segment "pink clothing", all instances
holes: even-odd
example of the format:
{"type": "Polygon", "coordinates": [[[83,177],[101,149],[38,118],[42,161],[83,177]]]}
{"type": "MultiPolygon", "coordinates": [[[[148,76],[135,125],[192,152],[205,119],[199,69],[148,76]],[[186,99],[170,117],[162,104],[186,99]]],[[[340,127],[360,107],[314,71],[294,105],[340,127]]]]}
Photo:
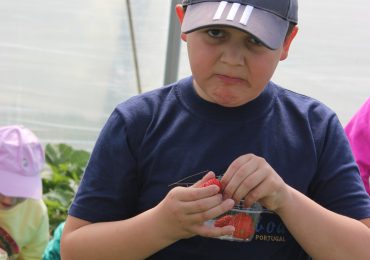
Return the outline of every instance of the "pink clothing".
{"type": "Polygon", "coordinates": [[[359,167],[363,182],[364,182],[366,190],[370,194],[369,180],[370,176],[370,97],[356,113],[350,121],[345,127],[345,131],[347,135],[349,140],[357,163],[359,167]]]}

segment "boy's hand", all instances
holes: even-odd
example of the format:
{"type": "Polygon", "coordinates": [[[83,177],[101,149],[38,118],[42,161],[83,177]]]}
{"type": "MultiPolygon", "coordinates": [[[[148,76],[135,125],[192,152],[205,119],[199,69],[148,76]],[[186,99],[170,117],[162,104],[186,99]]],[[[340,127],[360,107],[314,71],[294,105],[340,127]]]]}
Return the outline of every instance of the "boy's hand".
{"type": "Polygon", "coordinates": [[[245,200],[245,206],[249,207],[254,203],[258,201],[265,207],[270,210],[275,210],[281,207],[287,192],[287,185],[269,164],[262,158],[252,154],[246,154],[238,158],[231,163],[221,180],[224,190],[224,198],[231,198],[237,202],[243,199],[245,200]]]}
{"type": "Polygon", "coordinates": [[[189,187],[176,187],[172,189],[156,208],[155,210],[159,216],[157,219],[163,224],[167,237],[173,240],[177,240],[191,237],[197,235],[209,237],[215,237],[232,234],[234,230],[233,226],[219,227],[215,227],[205,224],[205,222],[220,215],[229,210],[234,206],[234,201],[230,199],[223,200],[222,195],[218,193],[220,189],[215,185],[211,185],[207,187],[201,187],[203,183],[214,176],[214,173],[210,172],[200,181],[189,187]]]}

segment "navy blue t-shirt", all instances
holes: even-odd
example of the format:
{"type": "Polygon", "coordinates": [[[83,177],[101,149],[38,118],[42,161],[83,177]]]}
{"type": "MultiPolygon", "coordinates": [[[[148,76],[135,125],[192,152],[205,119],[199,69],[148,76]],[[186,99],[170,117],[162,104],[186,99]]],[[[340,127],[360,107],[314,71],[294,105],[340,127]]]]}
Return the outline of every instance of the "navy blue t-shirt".
{"type": "MultiPolygon", "coordinates": [[[[270,82],[258,98],[240,107],[228,108],[203,100],[195,93],[190,76],[171,85],[133,97],[117,106],[102,130],[93,151],[75,199],[69,211],[70,215],[92,222],[111,221],[120,220],[132,217],[157,205],[166,195],[170,189],[169,185],[187,176],[207,170],[212,170],[218,175],[223,174],[233,160],[242,155],[250,153],[263,157],[275,170],[287,184],[298,190],[329,210],[357,219],[370,218],[370,200],[365,190],[343,129],[335,113],[318,101],[282,88],[270,82]]],[[[241,259],[246,256],[250,259],[307,259],[307,255],[291,235],[277,214],[262,214],[253,242],[232,242],[210,238],[196,237],[179,241],[153,255],[150,259],[241,259]]]]}

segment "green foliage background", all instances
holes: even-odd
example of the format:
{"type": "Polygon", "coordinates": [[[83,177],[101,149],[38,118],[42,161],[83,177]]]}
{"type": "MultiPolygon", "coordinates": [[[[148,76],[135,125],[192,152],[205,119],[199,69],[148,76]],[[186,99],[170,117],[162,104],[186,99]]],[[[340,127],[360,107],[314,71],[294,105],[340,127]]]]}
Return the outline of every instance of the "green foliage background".
{"type": "Polygon", "coordinates": [[[43,199],[48,209],[49,220],[50,224],[50,232],[52,233],[58,224],[62,222],[66,219],[68,209],[76,192],[90,155],[90,153],[84,150],[77,150],[66,144],[48,144],[45,146],[46,168],[42,173],[43,191],[43,199]]]}

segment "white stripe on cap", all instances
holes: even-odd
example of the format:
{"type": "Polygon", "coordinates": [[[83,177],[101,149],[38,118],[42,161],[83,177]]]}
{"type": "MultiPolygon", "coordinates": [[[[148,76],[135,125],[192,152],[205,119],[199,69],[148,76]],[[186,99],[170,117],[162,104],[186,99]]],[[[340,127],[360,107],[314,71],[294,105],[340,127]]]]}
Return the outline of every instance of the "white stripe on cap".
{"type": "Polygon", "coordinates": [[[233,3],[231,8],[226,19],[228,20],[232,20],[230,21],[234,20],[235,17],[240,6],[240,4],[238,3],[233,3]]]}
{"type": "Polygon", "coordinates": [[[213,18],[213,20],[217,20],[221,19],[221,17],[226,7],[227,3],[226,1],[221,1],[217,10],[213,18]]]}
{"type": "Polygon", "coordinates": [[[255,7],[247,5],[245,9],[239,22],[244,25],[247,25],[249,19],[252,12],[254,8],[255,7]]]}

